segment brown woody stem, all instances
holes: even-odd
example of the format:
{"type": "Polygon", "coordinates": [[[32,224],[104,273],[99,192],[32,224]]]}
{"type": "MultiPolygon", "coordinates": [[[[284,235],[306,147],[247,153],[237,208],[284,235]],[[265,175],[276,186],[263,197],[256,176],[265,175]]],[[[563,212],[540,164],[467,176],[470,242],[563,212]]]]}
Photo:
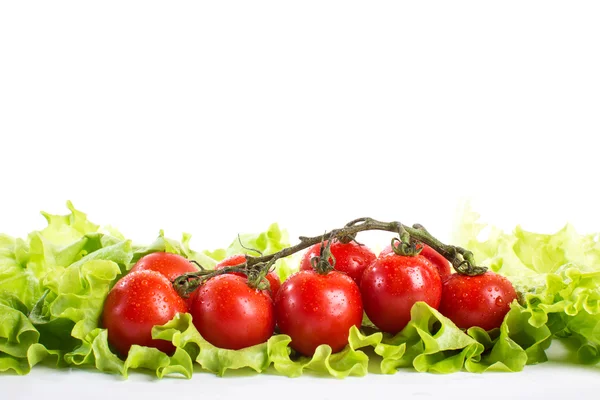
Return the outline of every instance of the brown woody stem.
{"type": "Polygon", "coordinates": [[[278,252],[268,255],[263,255],[257,257],[246,255],[246,262],[236,266],[223,268],[215,271],[205,270],[186,274],[179,277],[172,283],[179,293],[186,296],[211,277],[232,272],[242,272],[249,276],[249,271],[263,269],[267,271],[273,266],[276,260],[286,257],[319,243],[335,239],[346,243],[354,239],[357,233],[372,230],[377,230],[398,233],[401,243],[397,246],[403,254],[409,256],[419,254],[416,244],[420,242],[427,244],[443,256],[450,262],[457,273],[474,276],[479,275],[487,271],[486,267],[476,266],[473,253],[461,247],[444,244],[434,237],[421,224],[416,224],[411,227],[396,221],[390,222],[383,222],[370,218],[359,218],[349,222],[341,229],[335,229],[315,237],[299,237],[300,242],[293,246],[285,248],[278,252]]]}

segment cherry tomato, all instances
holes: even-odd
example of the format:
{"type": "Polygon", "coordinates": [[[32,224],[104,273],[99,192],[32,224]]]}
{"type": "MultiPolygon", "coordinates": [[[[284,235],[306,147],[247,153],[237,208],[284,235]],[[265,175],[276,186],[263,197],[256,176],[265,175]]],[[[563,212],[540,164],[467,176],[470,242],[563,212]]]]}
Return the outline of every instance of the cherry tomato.
{"type": "Polygon", "coordinates": [[[273,333],[275,325],[273,302],[268,292],[254,289],[248,286],[246,278],[230,274],[224,274],[211,278],[198,288],[194,293],[190,309],[194,324],[204,339],[217,347],[235,350],[266,342],[273,333]]]}
{"type": "MultiPolygon", "coordinates": [[[[417,244],[417,248],[422,248],[420,255],[424,257],[430,261],[437,269],[443,282],[451,274],[452,270],[450,262],[435,250],[426,244],[422,243],[417,244]]],[[[392,254],[393,252],[391,245],[388,245],[381,251],[379,257],[381,257],[388,254],[392,254]]]]}
{"type": "MultiPolygon", "coordinates": [[[[215,266],[215,270],[221,269],[225,267],[231,266],[235,266],[241,264],[245,262],[245,255],[234,255],[225,259],[220,262],[215,266]]],[[[281,282],[277,274],[273,270],[266,275],[266,279],[269,281],[272,298],[276,298],[275,297],[281,285],[281,282]]],[[[242,273],[233,272],[232,274],[243,277],[247,277],[242,273]]]]}
{"type": "Polygon", "coordinates": [[[510,303],[517,298],[516,291],[508,279],[491,271],[489,271],[481,275],[473,276],[454,274],[443,283],[442,298],[439,311],[454,322],[460,328],[467,329],[474,326],[478,326],[486,330],[500,327],[506,314],[510,309],[510,303]]]}
{"type": "Polygon", "coordinates": [[[278,326],[281,332],[290,336],[292,340],[290,346],[298,352],[307,356],[311,356],[319,345],[328,344],[334,353],[343,349],[348,343],[349,329],[353,326],[359,327],[362,321],[363,310],[359,287],[351,278],[342,272],[334,271],[322,275],[313,270],[296,272],[283,283],[275,301],[275,312],[278,326]]]}
{"type": "MultiPolygon", "coordinates": [[[[366,246],[353,242],[345,244],[335,240],[331,243],[330,250],[335,259],[335,269],[348,275],[359,285],[364,271],[376,258],[376,255],[366,246]]],[[[311,247],[303,256],[300,266],[300,270],[312,270],[311,259],[320,255],[321,245],[320,243],[311,247]]]]}
{"type": "Polygon", "coordinates": [[[402,330],[410,320],[410,310],[417,301],[424,301],[435,309],[439,306],[441,297],[442,285],[441,279],[435,267],[425,258],[419,255],[412,257],[389,254],[379,258],[365,270],[360,287],[365,310],[368,317],[382,331],[394,334],[402,330]]]}
{"type": "Polygon", "coordinates": [[[150,270],[158,272],[165,276],[170,281],[172,281],[179,276],[189,272],[195,272],[199,269],[186,258],[176,254],[164,252],[155,252],[142,257],[134,266],[130,271],[133,272],[144,270],[150,270]]]}
{"type": "Polygon", "coordinates": [[[165,276],[155,271],[138,271],[128,274],[119,280],[109,293],[105,302],[102,317],[102,323],[108,332],[108,341],[121,355],[126,356],[130,348],[134,344],[156,348],[166,353],[172,353],[176,349],[170,342],[162,340],[153,340],[151,336],[152,326],[166,324],[178,313],[184,313],[188,311],[184,300],[179,296],[165,276]]]}

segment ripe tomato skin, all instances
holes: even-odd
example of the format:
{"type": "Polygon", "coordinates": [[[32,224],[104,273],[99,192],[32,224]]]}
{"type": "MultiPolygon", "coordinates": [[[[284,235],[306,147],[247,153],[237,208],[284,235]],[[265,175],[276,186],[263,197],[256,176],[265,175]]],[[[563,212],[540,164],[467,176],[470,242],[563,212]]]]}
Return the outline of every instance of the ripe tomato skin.
{"type": "Polygon", "coordinates": [[[313,270],[296,272],[284,282],[275,300],[275,311],[277,322],[281,333],[289,335],[292,339],[290,346],[303,355],[311,356],[319,345],[324,344],[329,345],[334,353],[342,350],[348,343],[349,330],[353,325],[359,327],[362,322],[363,308],[359,288],[351,278],[342,272],[334,271],[322,275],[313,270]]]}
{"type": "Polygon", "coordinates": [[[267,291],[260,291],[249,287],[246,278],[230,274],[224,274],[212,278],[207,281],[194,292],[193,299],[190,309],[194,324],[204,339],[217,347],[236,350],[265,342],[270,338],[274,331],[275,319],[273,308],[273,302],[267,291]]]}
{"type": "MultiPolygon", "coordinates": [[[[428,245],[423,243],[417,244],[417,249],[422,247],[422,251],[418,254],[429,260],[437,269],[443,281],[452,274],[452,270],[450,262],[435,250],[428,245]]],[[[388,245],[381,251],[379,257],[381,257],[388,254],[392,254],[393,252],[391,245],[388,245]]]]}
{"type": "Polygon", "coordinates": [[[195,272],[199,269],[186,258],[176,254],[164,252],[155,252],[142,257],[133,267],[130,272],[134,272],[144,270],[150,270],[158,272],[165,276],[171,282],[177,277],[189,272],[195,272]]]}
{"type": "MultiPolygon", "coordinates": [[[[234,255],[227,258],[218,263],[215,267],[215,270],[221,269],[225,267],[238,265],[244,263],[246,259],[244,255],[238,254],[240,255],[234,255]]],[[[271,297],[274,299],[281,285],[281,282],[277,274],[273,270],[266,275],[266,279],[269,281],[270,287],[271,297]]],[[[247,277],[242,273],[232,272],[231,274],[243,277],[247,277]]]]}
{"type": "Polygon", "coordinates": [[[102,323],[107,330],[109,343],[123,356],[127,355],[130,347],[134,344],[156,348],[168,354],[174,352],[175,348],[170,342],[162,340],[153,340],[151,336],[152,326],[161,325],[169,321],[178,313],[184,313],[188,311],[186,303],[176,292],[166,277],[155,271],[146,270],[129,273],[118,281],[108,294],[103,308],[102,323]]]}
{"type": "Polygon", "coordinates": [[[419,255],[412,257],[389,254],[379,258],[365,270],[360,287],[365,311],[370,320],[382,331],[394,334],[402,330],[410,320],[410,310],[417,301],[424,301],[432,307],[437,309],[440,303],[442,292],[442,283],[439,274],[434,266],[425,258],[419,255]]]}
{"type": "Polygon", "coordinates": [[[469,276],[458,274],[453,274],[443,283],[442,298],[439,311],[454,322],[460,328],[467,329],[473,326],[478,326],[486,330],[500,327],[506,314],[510,309],[510,303],[517,298],[516,291],[508,279],[491,271],[477,276],[469,276]]]}
{"type": "MultiPolygon", "coordinates": [[[[359,285],[364,271],[377,257],[367,246],[361,245],[355,242],[351,242],[346,244],[335,240],[331,243],[330,250],[335,259],[335,270],[346,273],[349,276],[359,285]]],[[[303,255],[300,266],[300,270],[312,270],[311,259],[320,255],[321,243],[313,246],[303,255]]]]}

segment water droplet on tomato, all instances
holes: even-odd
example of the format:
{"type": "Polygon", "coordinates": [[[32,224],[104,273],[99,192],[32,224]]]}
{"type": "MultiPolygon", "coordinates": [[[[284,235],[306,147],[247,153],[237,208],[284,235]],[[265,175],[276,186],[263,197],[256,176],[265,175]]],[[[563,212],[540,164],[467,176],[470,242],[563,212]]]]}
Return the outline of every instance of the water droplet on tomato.
{"type": "Polygon", "coordinates": [[[496,306],[502,306],[503,304],[503,299],[501,297],[497,297],[495,301],[496,306]]]}
{"type": "Polygon", "coordinates": [[[492,292],[492,288],[488,287],[487,290],[488,292],[492,292]]]}

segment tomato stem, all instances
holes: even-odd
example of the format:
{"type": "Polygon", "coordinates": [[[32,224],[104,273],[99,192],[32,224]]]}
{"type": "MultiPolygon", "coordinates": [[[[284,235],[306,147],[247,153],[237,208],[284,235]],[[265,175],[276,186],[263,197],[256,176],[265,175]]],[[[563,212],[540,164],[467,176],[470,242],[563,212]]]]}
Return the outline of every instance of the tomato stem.
{"type": "Polygon", "coordinates": [[[195,290],[206,281],[211,278],[219,275],[236,272],[241,273],[247,276],[248,285],[259,290],[268,290],[270,287],[269,281],[265,278],[276,260],[274,257],[272,261],[255,264],[250,268],[246,262],[234,266],[230,266],[215,270],[210,270],[205,268],[195,261],[191,261],[199,266],[200,270],[196,272],[187,273],[176,278],[172,283],[177,292],[183,297],[186,298],[195,290]]]}
{"type": "Polygon", "coordinates": [[[313,268],[315,270],[320,274],[325,275],[334,269],[335,264],[336,260],[330,249],[331,245],[331,240],[328,241],[322,240],[319,255],[318,257],[313,257],[310,261],[313,268]]]}
{"type": "Polygon", "coordinates": [[[411,239],[410,235],[403,225],[400,224],[398,231],[400,238],[394,237],[391,242],[391,247],[394,253],[398,255],[407,256],[415,256],[419,254],[423,249],[417,247],[417,241],[411,239]]]}
{"type": "MultiPolygon", "coordinates": [[[[259,288],[264,284],[264,278],[277,260],[291,255],[321,242],[330,242],[335,239],[346,243],[355,239],[357,233],[372,230],[377,230],[398,233],[399,238],[393,238],[392,247],[398,254],[411,256],[420,253],[417,244],[421,242],[433,248],[450,262],[457,273],[471,276],[480,275],[487,271],[486,267],[476,265],[473,253],[459,246],[446,245],[434,237],[421,224],[415,224],[411,227],[396,221],[390,222],[383,222],[367,217],[352,220],[342,228],[329,231],[322,235],[311,237],[299,237],[300,242],[294,246],[285,248],[278,252],[257,257],[246,255],[246,262],[235,266],[227,267],[215,271],[202,269],[197,272],[185,274],[175,279],[173,283],[174,287],[182,296],[186,297],[205,281],[214,276],[234,272],[242,272],[248,276],[250,285],[259,288]]],[[[320,273],[325,273],[334,267],[328,261],[333,258],[330,252],[327,258],[328,246],[322,246],[320,256],[315,258],[313,265],[320,273]]]]}
{"type": "Polygon", "coordinates": [[[456,272],[465,275],[474,276],[483,274],[487,271],[487,267],[477,266],[472,252],[463,248],[458,246],[446,245],[433,236],[420,224],[414,224],[412,228],[407,229],[410,233],[411,237],[430,246],[447,259],[452,265],[456,272]]]}

